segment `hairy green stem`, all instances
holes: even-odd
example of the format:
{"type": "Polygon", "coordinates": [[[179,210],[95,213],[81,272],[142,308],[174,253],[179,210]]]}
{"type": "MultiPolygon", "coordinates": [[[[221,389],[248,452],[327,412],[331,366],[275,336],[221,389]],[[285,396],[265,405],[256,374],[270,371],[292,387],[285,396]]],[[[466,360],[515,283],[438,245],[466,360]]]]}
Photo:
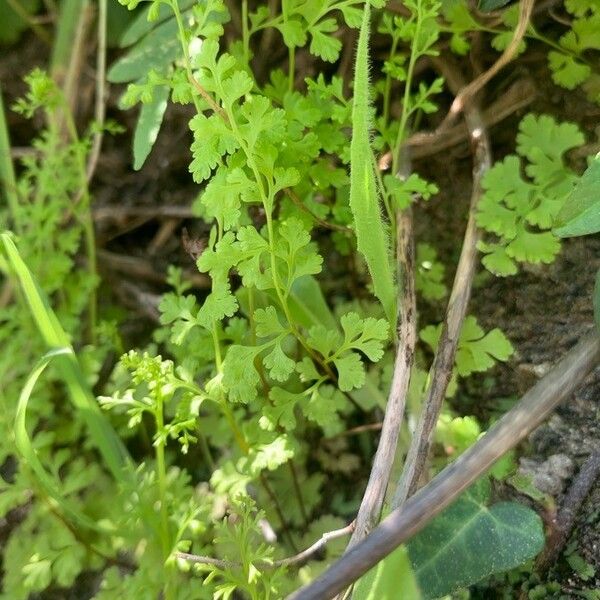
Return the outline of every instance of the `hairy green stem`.
{"type": "MultiPolygon", "coordinates": [[[[275,247],[275,240],[272,215],[274,199],[272,194],[266,192],[263,178],[238,127],[230,107],[225,107],[225,111],[230,126],[240,146],[246,157],[248,165],[251,169],[258,187],[267,222],[267,226],[269,250],[274,287],[278,299],[287,321],[294,336],[312,358],[323,367],[334,381],[336,376],[331,369],[308,345],[304,337],[297,328],[291,315],[286,296],[283,291],[276,266],[275,247]]],[[[218,92],[224,96],[222,88],[218,92]]]]}
{"type": "MultiPolygon", "coordinates": [[[[243,433],[238,426],[235,420],[233,413],[230,408],[222,391],[221,391],[219,399],[219,404],[229,426],[240,449],[244,454],[248,453],[250,448],[243,433]]],[[[218,333],[215,325],[212,329],[212,336],[215,355],[215,363],[219,376],[222,372],[222,366],[223,364],[218,333]]]]}

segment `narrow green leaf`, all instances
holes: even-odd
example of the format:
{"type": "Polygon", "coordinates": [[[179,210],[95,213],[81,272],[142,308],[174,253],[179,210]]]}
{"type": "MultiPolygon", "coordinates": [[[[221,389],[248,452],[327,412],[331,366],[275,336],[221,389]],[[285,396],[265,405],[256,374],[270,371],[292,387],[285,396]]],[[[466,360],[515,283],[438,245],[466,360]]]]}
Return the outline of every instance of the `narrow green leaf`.
{"type": "Polygon", "coordinates": [[[352,595],[352,600],[390,600],[394,599],[419,600],[423,598],[412,568],[405,545],[401,546],[380,562],[357,582],[352,595]]]}
{"type": "Polygon", "coordinates": [[[553,230],[558,237],[569,237],[586,235],[600,232],[600,155],[597,155],[594,160],[585,172],[576,186],[566,200],[563,208],[557,218],[558,227],[553,230]]]}
{"type": "Polygon", "coordinates": [[[154,88],[152,102],[142,105],[135,131],[133,144],[134,166],[135,171],[141,169],[157,138],[163,119],[168,104],[169,90],[166,86],[159,86],[154,88]]]}
{"type": "Polygon", "coordinates": [[[16,179],[11,154],[11,148],[7,122],[6,122],[1,85],[0,88],[0,187],[14,219],[18,211],[18,205],[19,203],[17,193],[16,179]]]}
{"type": "MultiPolygon", "coordinates": [[[[157,18],[153,20],[148,19],[149,13],[152,7],[151,5],[144,8],[139,12],[129,26],[124,32],[119,42],[119,47],[124,48],[132,45],[140,40],[144,36],[168,19],[174,19],[174,14],[172,8],[166,3],[159,5],[157,18]]],[[[196,0],[179,0],[179,7],[182,14],[193,5],[196,0]]]]}
{"type": "Polygon", "coordinates": [[[69,347],[55,349],[44,355],[30,374],[21,392],[18,403],[15,421],[15,445],[25,463],[31,468],[44,492],[55,502],[59,511],[74,524],[93,531],[100,531],[104,530],[97,523],[82,513],[69,501],[63,497],[60,491],[60,484],[49,475],[41,463],[33,446],[26,427],[26,416],[29,399],[37,381],[45,369],[52,360],[62,356],[67,356],[73,352],[69,347]]]}
{"type": "Polygon", "coordinates": [[[123,57],[116,61],[108,71],[107,78],[111,83],[122,83],[141,80],[146,78],[151,69],[162,73],[176,60],[181,57],[182,52],[178,34],[176,19],[170,19],[161,24],[150,32],[138,43],[129,50],[123,57]]]}
{"type": "Polygon", "coordinates": [[[308,275],[299,278],[295,280],[291,288],[289,299],[289,303],[290,311],[295,320],[307,329],[315,325],[322,325],[329,329],[337,329],[337,322],[326,301],[320,285],[314,277],[308,275]]]}
{"type": "Polygon", "coordinates": [[[351,146],[351,172],[350,205],[353,215],[358,248],[364,257],[371,275],[375,294],[382,304],[387,317],[391,324],[395,329],[396,317],[396,293],[389,255],[389,243],[386,227],[383,221],[375,177],[370,140],[370,113],[368,65],[369,57],[370,5],[366,2],[364,10],[357,51],[355,70],[353,110],[352,116],[353,128],[351,146]]]}
{"type": "Polygon", "coordinates": [[[458,588],[470,585],[492,574],[510,570],[535,557],[544,545],[544,532],[541,520],[537,513],[526,506],[513,502],[500,502],[490,507],[486,506],[489,496],[489,486],[487,481],[479,481],[412,539],[407,545],[412,565],[418,582],[425,598],[437,598],[450,593],[458,588]]]}
{"type": "Polygon", "coordinates": [[[55,24],[53,37],[52,50],[50,62],[50,70],[53,77],[58,76],[62,78],[65,74],[72,55],[74,42],[78,23],[90,6],[89,0],[66,0],[61,3],[57,23],[55,24]]]}
{"type": "Polygon", "coordinates": [[[497,10],[501,8],[510,2],[510,0],[481,0],[478,5],[478,9],[483,12],[491,12],[497,10]]]}
{"type": "Polygon", "coordinates": [[[0,235],[9,263],[18,280],[32,316],[44,341],[50,349],[71,348],[70,354],[61,354],[55,357],[60,374],[67,387],[74,406],[81,414],[88,428],[91,439],[103,457],[106,465],[116,480],[121,481],[130,475],[131,462],[127,451],[119,437],[101,411],[87,384],[78,361],[72,350],[67,334],[62,328],[46,297],[38,287],[31,273],[21,257],[9,233],[5,232],[0,235]]]}

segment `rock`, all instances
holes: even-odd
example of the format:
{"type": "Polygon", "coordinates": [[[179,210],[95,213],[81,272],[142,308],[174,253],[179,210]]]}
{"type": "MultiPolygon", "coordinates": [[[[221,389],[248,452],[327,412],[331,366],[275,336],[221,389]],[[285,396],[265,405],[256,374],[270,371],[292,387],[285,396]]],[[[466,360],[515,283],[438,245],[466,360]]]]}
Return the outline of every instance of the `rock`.
{"type": "Polygon", "coordinates": [[[521,458],[520,463],[519,472],[532,478],[533,484],[537,489],[552,496],[556,496],[561,493],[567,480],[573,475],[574,465],[572,459],[565,454],[557,454],[550,456],[546,461],[541,462],[526,458],[521,458]]]}

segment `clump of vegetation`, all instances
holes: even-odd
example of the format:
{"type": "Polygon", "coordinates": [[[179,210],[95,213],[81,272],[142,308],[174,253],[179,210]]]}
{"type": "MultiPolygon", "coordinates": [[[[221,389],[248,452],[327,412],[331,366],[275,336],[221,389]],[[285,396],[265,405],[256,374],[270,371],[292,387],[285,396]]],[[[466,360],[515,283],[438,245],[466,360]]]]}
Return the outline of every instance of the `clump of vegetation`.
{"type": "MultiPolygon", "coordinates": [[[[2,426],[0,515],[21,511],[3,551],[2,597],[19,600],[57,588],[71,588],[82,574],[97,578],[94,599],[282,598],[322,574],[345,547],[369,533],[351,525],[356,514],[371,527],[392,508],[407,475],[399,473],[419,439],[419,414],[431,415],[425,455],[433,459],[414,478],[428,480],[478,440],[489,424],[459,410],[461,381],[511,358],[514,346],[497,326],[486,330],[466,309],[478,250],[489,277],[515,275],[523,264],[552,263],[560,251],[559,236],[592,233],[585,223],[598,223],[596,160],[582,177],[566,154],[586,141],[577,125],[530,112],[520,120],[515,152],[490,166],[489,148],[476,150],[477,183],[458,273],[451,291],[446,285],[452,265],[436,246],[435,234],[415,243],[412,218],[439,193],[438,184],[410,170],[410,149],[419,146],[419,130],[447,131],[441,107],[447,99],[443,51],[465,56],[476,39],[511,59],[535,43],[545,47],[554,83],[570,90],[582,85],[590,98],[600,100],[588,52],[600,49],[594,36],[597,8],[582,0],[565,3],[572,23],[556,40],[539,34],[522,7],[500,9],[504,2],[483,2],[477,11],[464,1],[410,0],[284,0],[280,3],[214,0],[118,0],[98,1],[97,117],[83,129],[75,117],[67,81],[36,68],[25,79],[27,93],[11,108],[43,124],[29,151],[14,169],[4,108],[0,106],[0,176],[6,201],[0,210],[12,233],[2,232],[0,313],[2,426]],[[199,292],[179,265],[170,266],[158,305],[156,329],[136,346],[119,330],[119,312],[98,299],[109,296],[99,277],[91,189],[103,135],[118,134],[122,129],[103,115],[107,23],[121,21],[117,55],[105,78],[124,87],[120,109],[139,108],[132,144],[133,168],[144,171],[170,105],[177,104],[189,115],[189,172],[199,191],[191,210],[207,235],[186,242],[209,289],[199,292]],[[363,493],[373,459],[379,487],[375,508],[367,509],[363,493]],[[390,449],[382,472],[376,438],[354,432],[378,427],[384,414],[380,446],[390,449]],[[441,314],[448,299],[444,321],[427,321],[425,315],[441,314]],[[340,278],[340,263],[352,266],[340,278]]],[[[495,502],[491,484],[515,471],[510,455],[356,585],[353,598],[436,598],[529,563],[544,546],[544,528],[535,510],[514,502],[495,502]]],[[[36,18],[39,3],[0,2],[19,26],[0,25],[0,42],[13,43],[21,30],[48,37],[36,18]]],[[[67,0],[61,3],[56,45],[73,42],[82,12],[67,0]]],[[[473,95],[463,98],[468,122],[478,110],[473,95]]],[[[475,145],[488,134],[469,125],[475,145]]]]}

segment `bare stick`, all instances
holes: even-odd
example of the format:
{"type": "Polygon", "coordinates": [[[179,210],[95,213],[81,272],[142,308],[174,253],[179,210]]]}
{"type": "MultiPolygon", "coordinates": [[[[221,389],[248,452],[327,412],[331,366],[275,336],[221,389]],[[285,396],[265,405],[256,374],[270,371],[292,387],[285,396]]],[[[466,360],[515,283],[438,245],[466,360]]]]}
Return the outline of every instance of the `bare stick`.
{"type": "Polygon", "coordinates": [[[416,304],[414,274],[414,247],[412,213],[409,207],[397,216],[397,258],[400,288],[398,338],[393,376],[379,441],[367,485],[356,519],[356,526],[348,547],[352,547],[366,536],[379,521],[395,456],[400,429],[403,421],[416,341],[416,304]]]}
{"type": "Polygon", "coordinates": [[[575,518],[582,504],[600,473],[600,449],[592,453],[579,471],[563,501],[562,505],[551,533],[547,538],[545,549],[536,561],[536,570],[543,573],[554,564],[567,541],[575,522],[575,518]]]}
{"type": "MultiPolygon", "coordinates": [[[[518,110],[527,106],[534,101],[537,95],[537,89],[532,79],[521,79],[516,82],[499,98],[490,104],[482,116],[484,125],[488,128],[500,122],[518,110]]],[[[452,147],[469,138],[469,132],[465,124],[461,122],[448,129],[442,131],[438,130],[424,137],[422,133],[416,133],[407,139],[406,144],[410,149],[411,158],[418,159],[432,155],[452,147]]],[[[392,160],[392,152],[386,152],[379,160],[379,167],[384,170],[390,167],[392,160]]],[[[593,152],[589,151],[581,156],[587,156],[593,152]]]]}
{"type": "Polygon", "coordinates": [[[190,74],[189,79],[190,83],[195,87],[198,92],[202,97],[209,105],[212,110],[216,113],[228,124],[229,120],[225,112],[217,103],[212,97],[196,79],[190,74]]]}
{"type": "Polygon", "coordinates": [[[317,224],[324,228],[342,232],[345,233],[353,233],[352,229],[346,226],[340,225],[336,223],[330,223],[320,218],[308,208],[291,188],[284,188],[285,193],[299,209],[310,215],[317,224]]]}
{"type": "Polygon", "coordinates": [[[467,105],[484,86],[505,66],[510,63],[517,54],[518,49],[527,30],[534,5],[536,0],[521,0],[520,5],[519,19],[512,38],[509,44],[499,58],[490,68],[475,79],[456,96],[452,104],[447,118],[451,120],[466,108],[467,105]]]}
{"type": "MultiPolygon", "coordinates": [[[[354,529],[354,521],[343,528],[324,533],[319,540],[304,550],[291,557],[270,562],[259,563],[254,565],[261,570],[266,570],[281,567],[293,566],[307,562],[312,557],[324,549],[327,543],[335,539],[349,535],[354,529]]],[[[217,559],[207,556],[178,552],[175,556],[193,563],[212,565],[222,569],[239,567],[242,563],[239,563],[217,559]]]]}
{"type": "Polygon", "coordinates": [[[132,217],[157,218],[178,218],[183,219],[195,217],[190,205],[170,205],[166,204],[158,206],[122,206],[102,205],[93,207],[92,211],[94,220],[98,221],[107,220],[112,220],[116,221],[132,217]]]}
{"type": "Polygon", "coordinates": [[[587,335],[507,413],[481,438],[455,461],[444,469],[427,485],[420,490],[401,507],[393,511],[372,533],[344,555],[311,584],[290,595],[287,600],[324,600],[332,597],[353,583],[377,563],[420,530],[493,465],[501,456],[514,447],[544,420],[559,403],[570,396],[600,360],[600,338],[594,329],[587,335]]]}
{"type": "Polygon", "coordinates": [[[378,431],[382,429],[383,424],[384,423],[380,422],[357,426],[326,438],[323,438],[323,441],[329,441],[334,440],[348,436],[357,435],[365,432],[374,431],[378,431]]]}
{"type": "MultiPolygon", "coordinates": [[[[516,82],[499,98],[493,102],[483,112],[482,118],[487,129],[502,121],[517,111],[531,104],[537,96],[537,89],[532,79],[523,79],[516,82]]],[[[462,121],[451,128],[439,133],[435,138],[430,138],[427,144],[419,143],[419,134],[406,140],[411,149],[411,156],[415,159],[431,155],[458,144],[469,137],[469,131],[462,121]]]]}
{"type": "MultiPolygon", "coordinates": [[[[166,272],[155,268],[151,261],[132,255],[128,255],[120,254],[103,249],[99,249],[98,254],[98,258],[101,265],[104,270],[114,271],[129,275],[136,280],[142,280],[164,284],[167,277],[166,272]]],[[[210,280],[205,274],[201,273],[195,271],[185,272],[185,276],[193,285],[199,289],[210,289],[210,280]]]]}
{"type": "Polygon", "coordinates": [[[75,28],[70,57],[66,72],[62,81],[62,87],[65,98],[71,114],[75,116],[76,112],[77,104],[79,100],[77,86],[81,79],[81,74],[86,56],[85,46],[87,41],[88,28],[92,18],[93,9],[88,2],[82,5],[81,12],[75,28]]]}
{"type": "MultiPolygon", "coordinates": [[[[465,117],[470,134],[474,152],[473,183],[468,221],[452,290],[437,350],[431,370],[431,380],[423,406],[412,440],[401,477],[394,495],[392,507],[400,506],[415,490],[424,469],[432,441],[434,430],[452,372],[461,329],[466,313],[471,293],[472,281],[476,269],[477,259],[477,244],[480,235],[476,223],[476,213],[482,192],[481,182],[491,163],[491,154],[488,137],[479,110],[470,102],[466,109],[465,117]]],[[[439,66],[452,89],[461,88],[462,78],[459,72],[445,61],[439,61],[439,66]]]]}
{"type": "Polygon", "coordinates": [[[107,32],[106,28],[107,18],[107,0],[99,0],[97,32],[98,42],[96,63],[95,84],[95,108],[94,117],[97,130],[94,136],[91,151],[87,162],[86,175],[89,184],[95,172],[100,153],[102,143],[106,109],[106,60],[107,32]]]}
{"type": "Polygon", "coordinates": [[[448,129],[481,89],[503,68],[512,61],[516,54],[528,27],[535,0],[521,0],[520,7],[519,19],[511,41],[497,61],[486,71],[477,77],[456,96],[445,118],[435,131],[414,136],[413,142],[426,143],[431,138],[448,129]]]}

